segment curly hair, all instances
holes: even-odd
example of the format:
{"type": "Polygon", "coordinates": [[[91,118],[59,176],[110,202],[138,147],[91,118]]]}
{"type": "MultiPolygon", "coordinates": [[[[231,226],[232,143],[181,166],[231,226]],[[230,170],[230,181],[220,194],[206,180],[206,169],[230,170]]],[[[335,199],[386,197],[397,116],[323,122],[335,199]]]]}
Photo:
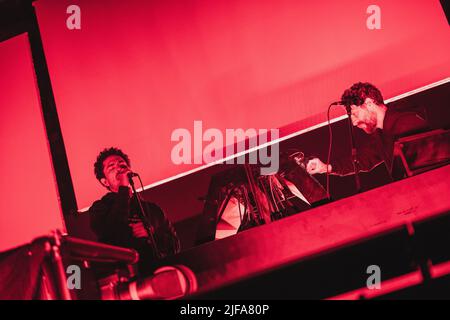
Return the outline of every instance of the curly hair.
{"type": "Polygon", "coordinates": [[[365,83],[359,82],[354,84],[342,94],[341,100],[344,106],[349,106],[353,105],[360,106],[364,103],[366,98],[371,98],[376,104],[380,105],[384,104],[384,100],[380,91],[380,90],[370,83],[365,83]]]}
{"type": "Polygon", "coordinates": [[[104,167],[103,168],[103,163],[106,158],[112,155],[117,155],[123,158],[129,167],[130,165],[130,161],[128,155],[126,154],[120,149],[113,147],[109,148],[106,148],[102,151],[101,151],[97,157],[96,161],[94,164],[94,172],[96,177],[99,181],[106,176],[104,175],[103,171],[104,167]]]}

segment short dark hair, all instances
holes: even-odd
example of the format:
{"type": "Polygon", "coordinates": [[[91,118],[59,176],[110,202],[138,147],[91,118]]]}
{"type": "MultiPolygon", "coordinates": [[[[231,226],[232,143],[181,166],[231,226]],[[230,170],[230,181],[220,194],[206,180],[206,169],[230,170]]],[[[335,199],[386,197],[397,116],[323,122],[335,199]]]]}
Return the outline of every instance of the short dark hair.
{"type": "Polygon", "coordinates": [[[130,166],[130,161],[128,155],[126,154],[120,149],[113,147],[109,147],[111,148],[106,148],[102,151],[101,151],[97,157],[96,161],[94,164],[94,172],[96,177],[99,181],[106,176],[104,175],[103,171],[104,167],[103,168],[103,163],[106,158],[112,155],[117,155],[123,158],[124,159],[128,166],[130,166]]]}
{"type": "Polygon", "coordinates": [[[343,105],[348,106],[354,105],[361,106],[367,98],[370,98],[379,105],[385,104],[380,90],[370,83],[365,83],[359,82],[354,84],[342,94],[341,100],[343,105]]]}

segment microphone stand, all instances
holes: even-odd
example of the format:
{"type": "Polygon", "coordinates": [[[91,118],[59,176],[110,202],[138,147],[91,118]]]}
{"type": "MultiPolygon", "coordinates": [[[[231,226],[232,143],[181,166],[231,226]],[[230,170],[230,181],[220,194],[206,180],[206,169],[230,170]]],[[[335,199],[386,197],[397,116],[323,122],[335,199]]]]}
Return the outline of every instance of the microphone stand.
{"type": "Polygon", "coordinates": [[[139,196],[136,191],[135,185],[131,175],[128,175],[129,181],[132,188],[133,193],[138,203],[139,207],[138,215],[142,222],[149,236],[147,239],[147,243],[152,247],[153,251],[158,259],[162,257],[157,247],[151,227],[148,222],[145,216],[145,214],[140,197],[139,196]]]}
{"type": "Polygon", "coordinates": [[[346,109],[348,117],[348,122],[350,139],[351,147],[351,155],[353,167],[355,175],[355,182],[357,194],[361,192],[361,186],[359,173],[358,162],[356,157],[357,153],[356,147],[355,145],[354,132],[352,123],[351,118],[351,108],[347,106],[346,105],[346,109]]]}

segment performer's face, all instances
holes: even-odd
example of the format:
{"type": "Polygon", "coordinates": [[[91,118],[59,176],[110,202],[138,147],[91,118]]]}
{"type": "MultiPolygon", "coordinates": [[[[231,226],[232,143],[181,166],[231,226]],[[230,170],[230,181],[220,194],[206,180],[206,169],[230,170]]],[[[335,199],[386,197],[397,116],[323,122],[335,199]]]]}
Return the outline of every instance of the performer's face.
{"type": "Polygon", "coordinates": [[[121,157],[117,155],[112,155],[108,157],[103,161],[103,171],[105,178],[101,179],[102,184],[110,190],[114,192],[117,192],[120,186],[128,186],[128,178],[126,175],[130,170],[125,160],[121,157]]]}
{"type": "Polygon", "coordinates": [[[351,118],[353,125],[361,129],[367,133],[367,134],[371,134],[375,132],[377,127],[377,116],[375,112],[368,104],[373,102],[366,100],[365,103],[360,106],[352,105],[351,108],[351,118]]]}

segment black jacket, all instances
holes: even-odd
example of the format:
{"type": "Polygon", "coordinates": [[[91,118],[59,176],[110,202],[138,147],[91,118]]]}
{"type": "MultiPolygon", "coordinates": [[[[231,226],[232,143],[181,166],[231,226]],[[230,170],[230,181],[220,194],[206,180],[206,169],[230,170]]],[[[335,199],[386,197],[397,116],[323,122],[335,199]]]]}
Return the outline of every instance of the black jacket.
{"type": "MultiPolygon", "coordinates": [[[[369,135],[368,140],[356,145],[357,151],[357,159],[360,171],[369,171],[379,164],[384,161],[390,173],[392,174],[394,143],[396,139],[400,137],[417,133],[423,131],[428,130],[429,126],[425,119],[415,112],[401,112],[392,110],[387,108],[383,124],[383,129],[377,129],[373,134],[369,135]]],[[[345,175],[354,173],[351,154],[347,156],[331,163],[332,167],[332,172],[339,175],[345,175]]]]}
{"type": "MultiPolygon", "coordinates": [[[[134,238],[129,223],[129,218],[136,218],[139,206],[135,197],[129,198],[129,189],[126,187],[120,187],[117,193],[111,192],[107,194],[100,200],[94,202],[89,211],[92,230],[96,233],[99,241],[109,244],[122,247],[131,248],[137,250],[140,256],[140,264],[150,265],[156,258],[155,253],[146,238],[134,238]]],[[[156,204],[144,201],[142,201],[145,215],[154,231],[154,236],[157,248],[162,257],[180,252],[180,243],[174,228],[161,209],[156,204]]]]}

